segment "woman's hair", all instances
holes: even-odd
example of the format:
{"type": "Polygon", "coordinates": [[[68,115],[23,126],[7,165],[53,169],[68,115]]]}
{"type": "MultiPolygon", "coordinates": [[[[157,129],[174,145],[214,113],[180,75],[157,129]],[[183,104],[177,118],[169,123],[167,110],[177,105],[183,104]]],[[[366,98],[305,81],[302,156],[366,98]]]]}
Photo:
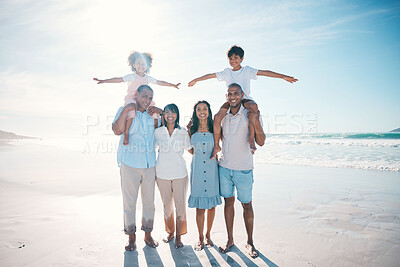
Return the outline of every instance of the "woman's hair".
{"type": "Polygon", "coordinates": [[[200,122],[199,119],[196,114],[196,109],[198,105],[202,103],[206,104],[206,105],[208,109],[208,116],[207,121],[208,131],[211,133],[213,133],[213,123],[212,114],[211,110],[210,105],[207,101],[203,100],[202,101],[198,101],[194,106],[193,114],[191,119],[193,124],[192,125],[190,128],[190,135],[192,135],[198,131],[199,126],[200,122]]]}
{"type": "Polygon", "coordinates": [[[152,65],[152,55],[149,53],[141,53],[136,51],[132,51],[129,56],[128,59],[128,65],[131,67],[132,71],[136,71],[136,70],[133,66],[136,60],[140,58],[144,60],[146,62],[147,66],[145,73],[149,73],[149,71],[152,65]]]}
{"type": "Polygon", "coordinates": [[[164,126],[167,126],[167,123],[165,119],[164,114],[165,112],[170,111],[177,114],[177,117],[175,122],[174,129],[177,128],[181,129],[180,128],[179,123],[179,118],[180,118],[179,114],[179,110],[177,106],[176,105],[172,103],[173,104],[169,104],[164,107],[162,119],[163,119],[164,126]]]}

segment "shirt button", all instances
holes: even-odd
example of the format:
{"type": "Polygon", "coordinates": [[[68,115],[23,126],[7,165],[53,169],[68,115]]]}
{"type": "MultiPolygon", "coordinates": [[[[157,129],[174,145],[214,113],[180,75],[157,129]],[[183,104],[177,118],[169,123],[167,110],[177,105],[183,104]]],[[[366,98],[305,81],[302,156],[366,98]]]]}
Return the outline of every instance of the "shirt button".
{"type": "Polygon", "coordinates": [[[206,173],[206,171],[203,172],[206,173]]]}
{"type": "Polygon", "coordinates": [[[203,181],[206,182],[206,180],[203,181]]]}
{"type": "Polygon", "coordinates": [[[205,133],[202,135],[207,135],[205,133]]]}
{"type": "Polygon", "coordinates": [[[205,154],[205,152],[202,153],[205,154]]]}
{"type": "Polygon", "coordinates": [[[203,163],[206,163],[206,161],[203,161],[203,163]]]}
{"type": "Polygon", "coordinates": [[[205,145],[205,143],[202,144],[205,145]]]}
{"type": "Polygon", "coordinates": [[[207,190],[204,191],[207,192],[207,190]]]}

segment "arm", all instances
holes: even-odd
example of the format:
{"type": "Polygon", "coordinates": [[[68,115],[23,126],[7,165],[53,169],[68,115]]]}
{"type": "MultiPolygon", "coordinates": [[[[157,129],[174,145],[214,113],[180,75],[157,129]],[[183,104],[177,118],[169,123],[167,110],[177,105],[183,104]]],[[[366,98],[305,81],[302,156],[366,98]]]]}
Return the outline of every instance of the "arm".
{"type": "Polygon", "coordinates": [[[132,105],[134,104],[129,104],[125,106],[121,112],[119,117],[118,118],[112,125],[112,129],[115,135],[119,135],[123,134],[125,129],[126,123],[126,119],[129,111],[133,110],[135,107],[132,105]]]}
{"type": "Polygon", "coordinates": [[[216,73],[210,73],[194,79],[188,83],[189,88],[190,87],[194,86],[197,82],[206,80],[214,78],[216,78],[216,73]]]}
{"type": "Polygon", "coordinates": [[[292,83],[298,81],[298,80],[293,77],[282,74],[281,74],[267,70],[258,70],[257,75],[260,76],[264,76],[276,78],[280,78],[283,79],[288,82],[292,83]]]}
{"type": "Polygon", "coordinates": [[[162,86],[166,86],[173,87],[177,89],[179,89],[179,87],[178,86],[182,83],[174,84],[163,81],[157,80],[156,84],[162,86]]]}
{"type": "Polygon", "coordinates": [[[112,78],[103,80],[101,80],[97,78],[93,78],[94,81],[97,81],[98,84],[107,83],[119,83],[124,82],[123,78],[121,77],[116,77],[112,78]]]}
{"type": "Polygon", "coordinates": [[[260,146],[263,146],[265,143],[266,136],[261,125],[260,118],[260,112],[254,113],[255,112],[250,112],[248,113],[249,121],[250,119],[253,123],[255,127],[255,139],[256,143],[260,146]]]}

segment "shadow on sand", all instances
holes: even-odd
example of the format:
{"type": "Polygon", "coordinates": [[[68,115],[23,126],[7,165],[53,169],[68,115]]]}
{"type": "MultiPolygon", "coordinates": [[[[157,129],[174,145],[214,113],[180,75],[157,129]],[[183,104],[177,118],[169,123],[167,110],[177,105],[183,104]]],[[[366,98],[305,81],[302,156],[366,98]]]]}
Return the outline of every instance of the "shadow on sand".
{"type": "Polygon", "coordinates": [[[181,248],[177,249],[176,249],[173,241],[169,242],[169,243],[171,254],[175,263],[176,266],[202,266],[202,265],[198,258],[193,249],[190,245],[186,245],[181,248]]]}
{"type": "Polygon", "coordinates": [[[125,251],[124,254],[124,267],[133,266],[139,266],[138,259],[138,253],[136,249],[133,251],[125,251]]]}
{"type": "Polygon", "coordinates": [[[153,248],[146,245],[143,249],[145,255],[147,266],[164,266],[156,248],[153,248]]]}
{"type": "MultiPolygon", "coordinates": [[[[233,253],[237,254],[246,265],[247,266],[252,266],[250,267],[259,266],[255,263],[244,253],[235,245],[233,246],[232,246],[228,252],[229,253],[233,253]]],[[[240,266],[240,264],[227,254],[223,254],[220,252],[218,247],[214,245],[213,247],[221,256],[227,263],[228,265],[233,266],[240,266]]],[[[266,264],[267,266],[272,267],[278,267],[278,265],[277,265],[271,261],[260,252],[257,250],[259,254],[259,258],[263,260],[266,264]]],[[[204,248],[206,253],[209,258],[211,264],[212,264],[212,259],[216,261],[214,257],[211,255],[212,258],[210,258],[209,254],[211,254],[208,250],[208,248],[204,248]]],[[[219,265],[211,265],[213,266],[221,266],[217,263],[219,265]]]]}
{"type": "MultiPolygon", "coordinates": [[[[146,264],[148,266],[164,266],[160,257],[158,253],[157,249],[149,247],[150,246],[146,246],[143,248],[144,256],[145,254],[146,264]]],[[[139,266],[138,257],[138,253],[136,249],[133,251],[125,251],[124,254],[124,266],[126,267],[130,266],[128,267],[135,266],[133,267],[139,266]]]]}

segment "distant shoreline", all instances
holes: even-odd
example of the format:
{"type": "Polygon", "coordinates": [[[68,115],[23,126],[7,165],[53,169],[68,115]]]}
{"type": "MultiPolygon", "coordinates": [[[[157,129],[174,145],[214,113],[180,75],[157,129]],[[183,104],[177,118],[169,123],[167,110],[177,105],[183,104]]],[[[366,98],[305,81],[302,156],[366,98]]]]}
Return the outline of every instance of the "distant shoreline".
{"type": "Polygon", "coordinates": [[[18,135],[14,133],[10,132],[8,132],[0,130],[0,139],[4,139],[8,140],[13,139],[38,139],[37,137],[33,137],[18,135]]]}

